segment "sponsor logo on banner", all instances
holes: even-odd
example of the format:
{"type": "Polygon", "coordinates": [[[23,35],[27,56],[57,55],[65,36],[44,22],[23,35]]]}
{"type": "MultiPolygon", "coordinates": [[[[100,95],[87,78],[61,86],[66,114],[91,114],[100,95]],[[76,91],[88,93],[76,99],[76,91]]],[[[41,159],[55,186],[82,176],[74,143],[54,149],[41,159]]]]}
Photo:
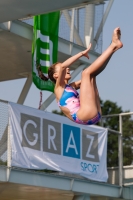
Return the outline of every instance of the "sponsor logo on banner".
{"type": "Polygon", "coordinates": [[[78,127],[73,126],[66,124],[62,124],[58,122],[53,121],[46,119],[41,120],[41,118],[21,113],[21,118],[22,140],[22,144],[21,142],[22,147],[25,147],[40,151],[47,152],[54,154],[56,154],[73,158],[81,159],[85,161],[80,163],[82,171],[88,171],[93,173],[97,173],[97,170],[99,165],[95,164],[91,164],[97,162],[98,164],[99,160],[98,149],[98,133],[91,132],[88,130],[81,129],[78,127]],[[42,138],[41,134],[41,131],[44,133],[42,138]],[[91,163],[88,162],[91,161],[91,163]],[[42,140],[42,144],[41,143],[42,140]],[[42,149],[41,146],[42,145],[42,149]]]}
{"type": "Polygon", "coordinates": [[[106,164],[107,144],[107,129],[97,126],[88,126],[76,124],[72,122],[68,119],[64,117],[50,113],[38,110],[17,104],[13,103],[9,103],[10,121],[11,138],[12,158],[11,162],[11,166],[15,166],[23,168],[34,169],[45,169],[77,174],[93,180],[102,181],[106,182],[108,177],[106,164]]]}

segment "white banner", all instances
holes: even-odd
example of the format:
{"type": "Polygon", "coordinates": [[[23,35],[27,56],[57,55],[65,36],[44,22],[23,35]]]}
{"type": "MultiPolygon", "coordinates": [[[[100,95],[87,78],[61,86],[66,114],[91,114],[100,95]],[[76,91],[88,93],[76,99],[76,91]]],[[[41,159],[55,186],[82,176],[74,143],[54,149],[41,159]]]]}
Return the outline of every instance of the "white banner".
{"type": "Polygon", "coordinates": [[[71,121],[65,117],[47,112],[42,111],[32,108],[20,105],[13,103],[9,103],[10,120],[11,134],[12,156],[12,160],[11,165],[23,168],[34,169],[46,169],[71,173],[77,174],[93,180],[106,182],[108,177],[106,164],[107,144],[107,129],[98,126],[94,126],[80,125],[75,123],[71,121]]]}

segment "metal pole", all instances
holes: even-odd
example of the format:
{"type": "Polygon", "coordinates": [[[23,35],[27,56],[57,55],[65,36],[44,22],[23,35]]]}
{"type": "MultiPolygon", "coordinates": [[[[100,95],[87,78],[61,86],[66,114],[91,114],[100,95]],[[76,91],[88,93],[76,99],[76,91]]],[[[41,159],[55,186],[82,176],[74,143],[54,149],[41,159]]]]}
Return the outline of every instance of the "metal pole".
{"type": "Polygon", "coordinates": [[[104,127],[104,123],[102,118],[101,117],[100,124],[103,128],[104,127]]]}
{"type": "Polygon", "coordinates": [[[30,75],[28,76],[24,86],[21,93],[17,102],[19,104],[23,104],[26,98],[32,84],[32,74],[28,74],[30,75]]]}
{"type": "Polygon", "coordinates": [[[122,191],[123,181],[123,146],[122,131],[122,117],[120,113],[119,118],[119,132],[121,133],[118,137],[118,149],[119,163],[119,186],[121,187],[120,192],[120,197],[122,195],[122,191]]]}
{"type": "Polygon", "coordinates": [[[10,120],[9,118],[8,125],[8,131],[7,144],[7,182],[9,179],[10,174],[11,162],[11,148],[10,135],[10,120]]]}
{"type": "MultiPolygon", "coordinates": [[[[85,46],[84,45],[81,39],[77,30],[75,26],[74,27],[74,38],[77,44],[81,46],[85,46]]],[[[70,28],[71,26],[71,17],[68,11],[69,10],[63,10],[62,13],[63,13],[66,20],[69,26],[70,28]]]]}
{"type": "Polygon", "coordinates": [[[71,41],[70,46],[70,55],[72,55],[72,51],[74,38],[74,20],[75,12],[75,8],[73,8],[72,11],[71,18],[71,22],[70,35],[70,43],[71,41]]]}
{"type": "Polygon", "coordinates": [[[106,9],[102,20],[100,24],[94,39],[95,42],[94,47],[94,49],[96,45],[98,40],[103,28],[105,23],[110,11],[113,4],[114,0],[110,0],[106,9]]]}
{"type": "Polygon", "coordinates": [[[85,43],[86,49],[91,42],[92,45],[92,49],[94,49],[93,47],[94,31],[94,23],[95,9],[95,5],[93,4],[88,4],[90,5],[85,6],[85,21],[84,25],[85,23],[84,32],[84,37],[85,43]]]}
{"type": "Polygon", "coordinates": [[[112,130],[113,129],[108,129],[109,132],[120,135],[122,134],[118,131],[112,130]]]}
{"type": "Polygon", "coordinates": [[[122,115],[120,116],[133,115],[133,112],[128,112],[126,113],[114,114],[107,115],[103,115],[102,118],[112,117],[122,115]]]}
{"type": "Polygon", "coordinates": [[[78,8],[74,11],[76,11],[76,25],[77,31],[79,34],[79,8],[78,8]]]}

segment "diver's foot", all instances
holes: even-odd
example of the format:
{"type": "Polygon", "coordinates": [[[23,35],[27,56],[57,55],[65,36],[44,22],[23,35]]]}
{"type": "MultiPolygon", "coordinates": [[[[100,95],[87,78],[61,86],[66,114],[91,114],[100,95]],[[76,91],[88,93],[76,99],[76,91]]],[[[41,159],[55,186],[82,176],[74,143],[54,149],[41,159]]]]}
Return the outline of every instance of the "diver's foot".
{"type": "Polygon", "coordinates": [[[116,28],[115,28],[113,33],[111,46],[113,47],[114,51],[115,51],[123,47],[123,44],[120,40],[121,35],[121,31],[119,27],[118,27],[116,28]]]}

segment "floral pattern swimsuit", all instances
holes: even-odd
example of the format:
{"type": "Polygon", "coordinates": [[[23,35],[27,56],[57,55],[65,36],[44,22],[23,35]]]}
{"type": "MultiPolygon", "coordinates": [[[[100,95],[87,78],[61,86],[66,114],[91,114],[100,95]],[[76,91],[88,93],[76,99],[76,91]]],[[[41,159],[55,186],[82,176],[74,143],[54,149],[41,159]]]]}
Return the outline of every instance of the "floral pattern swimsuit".
{"type": "Polygon", "coordinates": [[[64,107],[68,108],[72,117],[74,122],[79,123],[77,124],[91,125],[96,123],[100,120],[101,116],[99,112],[98,113],[93,119],[87,121],[83,121],[79,119],[78,120],[77,114],[76,114],[80,107],[80,103],[79,94],[74,88],[67,84],[65,87],[64,91],[61,98],[60,99],[58,103],[58,105],[64,107]]]}

